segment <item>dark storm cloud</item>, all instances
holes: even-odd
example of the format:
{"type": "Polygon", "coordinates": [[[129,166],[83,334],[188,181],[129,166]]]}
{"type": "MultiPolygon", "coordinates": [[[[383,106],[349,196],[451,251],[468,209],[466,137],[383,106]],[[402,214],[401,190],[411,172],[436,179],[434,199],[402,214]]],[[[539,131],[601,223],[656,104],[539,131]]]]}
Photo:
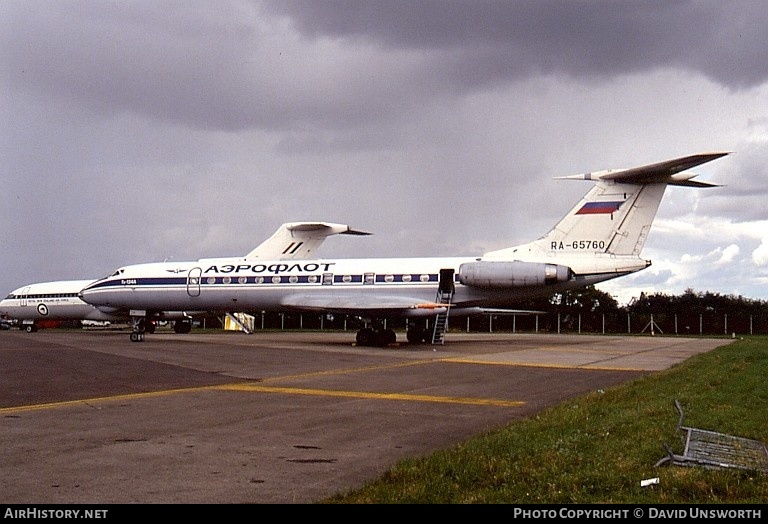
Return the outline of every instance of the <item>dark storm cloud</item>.
{"type": "Polygon", "coordinates": [[[343,129],[405,113],[419,101],[406,102],[414,69],[419,69],[423,59],[403,61],[396,57],[380,56],[370,57],[359,49],[321,49],[295,42],[290,27],[279,27],[280,21],[262,9],[259,3],[190,1],[180,2],[98,2],[84,1],[54,2],[35,1],[0,4],[0,84],[12,91],[37,94],[41,98],[52,97],[64,106],[82,106],[92,114],[103,113],[114,115],[129,113],[203,129],[233,130],[262,129],[283,132],[306,126],[327,129],[343,129]]]}
{"type": "Polygon", "coordinates": [[[201,125],[212,120],[222,127],[238,127],[241,81],[226,81],[238,78],[237,63],[249,41],[251,28],[241,22],[226,5],[220,15],[211,3],[189,2],[33,2],[11,2],[5,6],[2,36],[3,58],[3,82],[15,88],[28,89],[42,96],[54,96],[65,104],[77,104],[90,107],[92,111],[105,111],[115,114],[128,111],[174,120],[195,121],[201,125]]]}
{"type": "Polygon", "coordinates": [[[0,36],[2,85],[58,98],[62,103],[84,105],[91,111],[128,112],[205,129],[240,130],[250,128],[283,131],[305,126],[328,130],[369,128],[386,121],[396,121],[429,104],[446,103],[455,96],[537,74],[565,74],[589,83],[607,81],[611,76],[669,67],[696,71],[732,89],[760,84],[768,73],[768,51],[762,29],[768,26],[768,9],[760,2],[722,2],[404,1],[208,2],[48,2],[34,1],[4,4],[0,36]],[[295,27],[309,40],[327,39],[330,49],[310,48],[311,42],[293,44],[290,29],[295,27]]]}
{"type": "Polygon", "coordinates": [[[724,85],[736,88],[754,86],[768,78],[768,56],[764,28],[768,26],[768,8],[762,1],[628,1],[624,2],[547,0],[533,1],[400,0],[365,2],[354,0],[305,1],[276,0],[268,2],[271,10],[291,17],[303,33],[314,38],[324,36],[372,41],[389,48],[417,49],[435,52],[434,67],[441,69],[455,82],[462,84],[481,84],[533,74],[564,73],[577,78],[602,80],[607,75],[636,72],[654,68],[674,67],[697,71],[724,85]]]}

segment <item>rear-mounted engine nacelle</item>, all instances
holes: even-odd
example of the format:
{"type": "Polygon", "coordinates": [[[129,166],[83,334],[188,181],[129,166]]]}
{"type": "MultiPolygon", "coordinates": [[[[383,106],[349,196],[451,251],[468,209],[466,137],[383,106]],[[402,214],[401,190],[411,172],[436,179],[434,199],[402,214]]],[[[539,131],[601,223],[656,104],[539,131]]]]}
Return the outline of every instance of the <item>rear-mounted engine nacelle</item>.
{"type": "Polygon", "coordinates": [[[459,270],[459,280],[463,285],[486,288],[497,287],[518,287],[551,284],[566,282],[572,278],[572,272],[569,267],[555,264],[539,263],[516,261],[480,261],[461,264],[459,270]]]}

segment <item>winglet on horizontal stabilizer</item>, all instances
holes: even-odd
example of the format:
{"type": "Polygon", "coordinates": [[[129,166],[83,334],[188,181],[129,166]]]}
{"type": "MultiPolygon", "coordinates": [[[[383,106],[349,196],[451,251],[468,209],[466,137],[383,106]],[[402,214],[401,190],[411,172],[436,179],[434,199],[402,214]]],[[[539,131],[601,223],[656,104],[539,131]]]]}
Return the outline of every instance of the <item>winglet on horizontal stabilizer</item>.
{"type": "Polygon", "coordinates": [[[682,171],[703,164],[730,154],[730,152],[715,152],[692,155],[635,168],[607,170],[569,176],[555,177],[559,179],[596,180],[609,180],[622,183],[635,184],[641,184],[664,183],[670,185],[694,187],[717,187],[721,185],[711,183],[692,180],[697,174],[682,171]]]}

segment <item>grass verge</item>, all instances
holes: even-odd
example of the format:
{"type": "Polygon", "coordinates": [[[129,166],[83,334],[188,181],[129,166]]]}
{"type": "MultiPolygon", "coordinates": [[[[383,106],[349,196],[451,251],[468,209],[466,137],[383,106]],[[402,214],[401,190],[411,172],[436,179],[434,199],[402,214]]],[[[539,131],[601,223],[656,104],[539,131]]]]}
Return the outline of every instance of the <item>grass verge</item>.
{"type": "Polygon", "coordinates": [[[715,470],[698,467],[654,466],[666,453],[662,445],[667,442],[677,454],[683,451],[682,435],[675,430],[678,419],[673,400],[678,399],[685,410],[684,425],[768,442],[768,337],[745,337],[726,346],[693,357],[669,369],[614,388],[585,395],[430,456],[401,461],[379,479],[353,491],[320,502],[325,503],[431,503],[498,503],[531,504],[597,503],[632,504],[732,503],[762,504],[768,501],[768,473],[740,470],[715,470]],[[640,480],[659,477],[659,484],[641,487],[640,480]]]}

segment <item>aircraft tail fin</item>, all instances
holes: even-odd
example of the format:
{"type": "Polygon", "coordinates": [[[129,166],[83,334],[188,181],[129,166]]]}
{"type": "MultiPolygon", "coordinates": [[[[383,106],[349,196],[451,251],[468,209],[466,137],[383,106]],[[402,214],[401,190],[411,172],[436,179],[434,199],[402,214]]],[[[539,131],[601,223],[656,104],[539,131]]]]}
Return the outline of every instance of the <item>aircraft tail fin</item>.
{"type": "Polygon", "coordinates": [[[698,175],[684,170],[716,159],[729,154],[724,152],[693,155],[630,169],[601,171],[557,178],[597,181],[595,185],[565,217],[543,237],[529,244],[486,253],[486,257],[495,257],[526,259],[528,255],[571,255],[578,256],[599,254],[639,258],[667,185],[694,187],[716,187],[718,185],[691,180],[698,175]]]}
{"type": "Polygon", "coordinates": [[[260,259],[301,259],[313,256],[316,250],[325,240],[329,236],[337,234],[356,235],[370,235],[370,233],[352,229],[348,225],[324,222],[293,222],[282,224],[274,234],[245,256],[245,260],[260,259]]]}

